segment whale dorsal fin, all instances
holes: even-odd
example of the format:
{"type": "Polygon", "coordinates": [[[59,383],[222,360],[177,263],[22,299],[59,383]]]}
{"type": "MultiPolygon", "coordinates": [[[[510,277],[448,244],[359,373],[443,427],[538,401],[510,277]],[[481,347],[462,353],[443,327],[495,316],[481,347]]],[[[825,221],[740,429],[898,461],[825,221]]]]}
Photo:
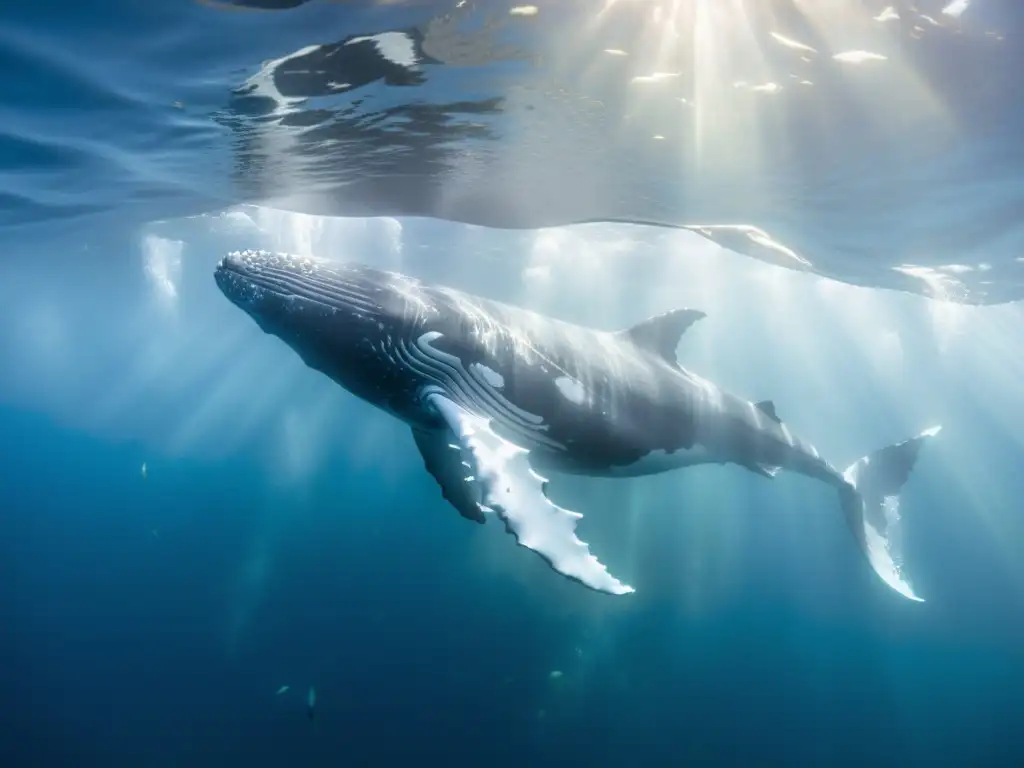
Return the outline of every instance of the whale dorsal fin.
{"type": "Polygon", "coordinates": [[[707,315],[702,311],[690,309],[678,309],[649,318],[619,333],[628,337],[637,346],[655,353],[672,364],[677,364],[676,349],[682,336],[691,325],[707,315]]]}
{"type": "Polygon", "coordinates": [[[770,400],[765,400],[755,403],[755,407],[757,408],[774,421],[781,424],[781,420],[777,415],[774,402],[770,400]]]}

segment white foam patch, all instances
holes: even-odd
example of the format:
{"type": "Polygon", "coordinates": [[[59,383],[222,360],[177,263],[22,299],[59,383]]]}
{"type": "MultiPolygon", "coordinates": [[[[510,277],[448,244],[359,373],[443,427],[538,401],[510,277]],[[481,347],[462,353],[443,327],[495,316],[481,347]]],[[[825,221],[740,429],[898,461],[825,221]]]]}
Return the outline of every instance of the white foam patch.
{"type": "Polygon", "coordinates": [[[307,256],[323,257],[328,261],[343,262],[350,259],[343,254],[371,253],[380,254],[381,260],[373,266],[401,269],[404,246],[403,224],[393,217],[362,218],[328,217],[297,213],[264,206],[247,209],[258,233],[262,235],[260,246],[266,250],[287,252],[307,256]]]}
{"type": "Polygon", "coordinates": [[[237,209],[222,212],[216,217],[218,222],[231,230],[246,231],[260,230],[260,228],[249,214],[242,210],[237,209]]]}
{"type": "Polygon", "coordinates": [[[555,379],[555,384],[561,394],[568,400],[578,405],[585,403],[587,399],[587,393],[585,387],[578,381],[567,376],[562,376],[555,379]]]}
{"type": "Polygon", "coordinates": [[[474,362],[471,366],[473,373],[488,384],[496,389],[502,389],[504,386],[504,379],[502,375],[487,366],[474,362]]]}
{"type": "Polygon", "coordinates": [[[172,309],[176,306],[179,294],[178,288],[181,275],[181,256],[185,244],[181,241],[167,239],[153,235],[146,235],[142,240],[143,263],[145,274],[157,300],[166,308],[172,309]]]}
{"type": "MultiPolygon", "coordinates": [[[[392,217],[384,217],[374,221],[377,225],[373,230],[383,228],[383,236],[379,239],[387,244],[388,258],[397,268],[401,266],[404,247],[403,225],[399,220],[392,217]]],[[[375,230],[372,236],[377,239],[375,230]]]]}

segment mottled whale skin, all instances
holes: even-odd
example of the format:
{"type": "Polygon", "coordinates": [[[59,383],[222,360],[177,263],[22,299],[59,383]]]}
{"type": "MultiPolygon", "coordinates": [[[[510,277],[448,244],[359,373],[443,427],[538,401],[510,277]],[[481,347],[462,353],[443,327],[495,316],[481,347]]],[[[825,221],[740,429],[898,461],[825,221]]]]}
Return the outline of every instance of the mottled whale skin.
{"type": "Polygon", "coordinates": [[[223,293],[253,318],[263,330],[284,340],[305,362],[352,393],[409,424],[426,465],[447,498],[463,516],[481,522],[495,512],[523,545],[538,552],[554,569],[596,590],[618,594],[634,591],[611,576],[573,532],[578,515],[548,501],[538,469],[593,476],[639,476],[695,464],[732,463],[770,478],[783,468],[834,486],[851,530],[878,575],[903,596],[919,601],[903,574],[898,551],[898,496],[924,441],[938,433],[938,426],[858,460],[843,473],[824,460],[813,446],[791,434],[769,401],[754,403],[728,393],[679,365],[674,352],[683,333],[705,313],[688,309],[675,310],[616,333],[589,329],[368,266],[256,251],[230,253],[218,266],[214,276],[223,293]]]}

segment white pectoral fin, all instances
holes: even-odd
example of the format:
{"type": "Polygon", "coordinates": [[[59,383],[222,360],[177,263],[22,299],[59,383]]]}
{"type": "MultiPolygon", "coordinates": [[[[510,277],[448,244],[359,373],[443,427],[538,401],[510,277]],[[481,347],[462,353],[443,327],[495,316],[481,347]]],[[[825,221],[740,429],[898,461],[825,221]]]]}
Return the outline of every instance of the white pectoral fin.
{"type": "Polygon", "coordinates": [[[432,430],[413,429],[413,436],[423,458],[426,469],[434,477],[441,489],[443,497],[465,518],[478,523],[485,523],[485,518],[480,506],[480,488],[472,477],[468,463],[463,460],[463,450],[454,442],[456,438],[448,428],[432,430]]]}
{"type": "Polygon", "coordinates": [[[427,399],[447,423],[464,451],[471,456],[484,507],[494,511],[504,522],[508,531],[514,534],[519,544],[536,552],[558,572],[595,590],[612,594],[625,594],[635,591],[613,577],[575,534],[576,524],[581,515],[554,505],[544,494],[545,480],[534,472],[528,461],[528,451],[496,435],[485,418],[466,410],[439,393],[429,394],[427,399]]]}

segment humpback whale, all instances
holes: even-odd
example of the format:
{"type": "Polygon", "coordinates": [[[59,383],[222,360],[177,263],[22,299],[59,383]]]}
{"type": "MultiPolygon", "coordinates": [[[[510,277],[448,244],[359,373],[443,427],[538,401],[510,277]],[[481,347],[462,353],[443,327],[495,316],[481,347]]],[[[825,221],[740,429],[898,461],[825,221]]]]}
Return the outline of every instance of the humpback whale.
{"type": "Polygon", "coordinates": [[[899,494],[925,442],[939,432],[938,426],[862,457],[842,472],[820,456],[815,448],[791,432],[771,401],[751,402],[723,390],[680,365],[675,352],[683,333],[706,314],[694,309],[677,309],[614,332],[590,329],[369,266],[259,251],[229,253],[215,268],[215,281],[227,298],[250,315],[265,332],[279,337],[308,364],[353,394],[408,424],[428,472],[435,478],[445,499],[465,518],[482,523],[490,516],[497,516],[520,545],[536,552],[556,571],[595,590],[618,595],[635,591],[610,573],[575,534],[579,513],[556,506],[547,496],[545,473],[558,472],[592,476],[639,476],[698,464],[733,464],[770,479],[784,468],[834,487],[845,520],[875,573],[904,597],[920,601],[903,572],[900,553],[899,494]]]}

